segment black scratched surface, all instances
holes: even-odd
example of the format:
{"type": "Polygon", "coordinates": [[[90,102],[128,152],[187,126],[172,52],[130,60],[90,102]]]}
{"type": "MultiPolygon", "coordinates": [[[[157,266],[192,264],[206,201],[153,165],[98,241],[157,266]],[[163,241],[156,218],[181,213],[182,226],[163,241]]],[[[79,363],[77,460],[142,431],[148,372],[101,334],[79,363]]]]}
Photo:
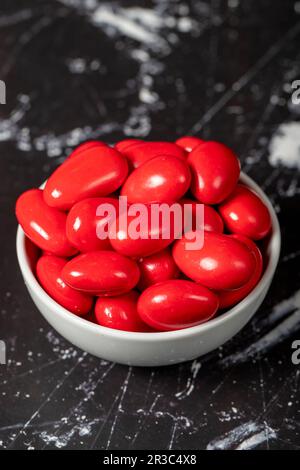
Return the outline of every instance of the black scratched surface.
{"type": "Polygon", "coordinates": [[[300,449],[299,377],[300,367],[291,362],[291,343],[300,337],[300,256],[300,153],[299,108],[291,103],[291,82],[300,77],[300,2],[265,0],[258,2],[242,0],[180,1],[173,0],[108,2],[94,0],[0,0],[0,77],[7,85],[7,104],[0,106],[1,223],[0,338],[7,343],[7,365],[0,365],[0,447],[15,449],[196,449],[215,448],[300,449]],[[21,278],[16,262],[14,203],[17,196],[25,189],[39,185],[74,146],[89,138],[98,138],[113,142],[127,136],[171,140],[188,132],[227,143],[239,154],[245,171],[261,184],[274,203],[282,226],[283,244],[280,264],[268,296],[250,324],[222,349],[190,363],[156,369],[130,368],[102,361],[75,348],[58,335],[43,319],[31,301],[21,278]],[[281,138],[288,142],[281,166],[271,158],[270,144],[279,128],[287,131],[281,138]]]}

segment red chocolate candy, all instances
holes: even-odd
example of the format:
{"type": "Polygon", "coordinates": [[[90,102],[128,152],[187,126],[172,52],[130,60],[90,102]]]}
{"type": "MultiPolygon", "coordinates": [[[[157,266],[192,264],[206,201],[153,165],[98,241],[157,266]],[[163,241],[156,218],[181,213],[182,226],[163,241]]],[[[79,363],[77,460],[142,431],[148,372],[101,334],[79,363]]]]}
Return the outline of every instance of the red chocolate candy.
{"type": "Polygon", "coordinates": [[[198,325],[212,318],[218,309],[219,301],[215,294],[205,287],[190,281],[182,280],[169,280],[149,287],[142,293],[138,301],[138,312],[143,321],[158,330],[175,330],[198,325]]]}
{"type": "Polygon", "coordinates": [[[118,216],[118,199],[106,197],[100,198],[89,198],[78,202],[72,207],[67,217],[66,228],[67,237],[71,244],[75,246],[80,252],[85,252],[101,250],[111,250],[112,248],[108,236],[104,239],[100,239],[99,237],[103,232],[103,237],[108,231],[109,222],[107,218],[108,214],[104,209],[106,205],[111,205],[115,210],[115,215],[118,216]]]}
{"type": "Polygon", "coordinates": [[[156,157],[163,156],[171,156],[180,158],[186,160],[186,155],[185,151],[174,143],[166,142],[146,142],[138,141],[127,146],[126,147],[123,143],[118,146],[118,148],[127,158],[132,168],[137,168],[146,162],[156,157]]]}
{"type": "Polygon", "coordinates": [[[222,309],[230,307],[236,304],[246,297],[254,288],[260,280],[262,274],[263,268],[263,261],[261,253],[258,247],[253,241],[246,237],[239,235],[230,235],[235,239],[241,242],[246,244],[253,254],[255,258],[255,267],[251,277],[248,282],[241,287],[237,289],[230,291],[231,290],[217,292],[220,302],[220,308],[222,309]]]}
{"type": "Polygon", "coordinates": [[[98,324],[110,328],[127,331],[136,332],[148,332],[151,330],[148,325],[143,322],[137,312],[137,302],[139,295],[135,290],[117,297],[101,297],[96,301],[95,308],[95,316],[98,324]]]}
{"type": "Polygon", "coordinates": [[[92,148],[103,146],[108,147],[106,146],[108,145],[101,141],[91,140],[81,144],[74,149],[68,157],[69,158],[71,158],[76,155],[92,148]]]}
{"type": "Polygon", "coordinates": [[[235,289],[240,287],[249,281],[255,268],[255,260],[253,254],[245,244],[227,235],[204,231],[204,243],[202,247],[198,249],[187,249],[186,240],[186,233],[182,239],[176,241],[173,248],[173,256],[176,263],[180,270],[188,277],[210,288],[218,290],[235,289]]]}
{"type": "Polygon", "coordinates": [[[106,295],[110,296],[123,294],[131,290],[138,283],[140,275],[139,269],[136,262],[117,253],[110,251],[96,251],[79,255],[68,262],[64,267],[62,273],[62,280],[75,289],[97,295],[106,295]]]}
{"type": "Polygon", "coordinates": [[[128,223],[123,226],[121,215],[111,227],[109,234],[110,242],[114,250],[126,256],[138,258],[149,256],[162,250],[171,244],[177,233],[177,224],[174,225],[174,220],[171,216],[170,231],[162,218],[157,221],[151,216],[151,206],[144,205],[144,213],[137,219],[137,215],[129,213],[133,206],[129,206],[126,218],[128,223]]]}
{"type": "Polygon", "coordinates": [[[66,257],[74,255],[77,250],[71,245],[66,236],[66,214],[54,208],[48,206],[43,199],[43,191],[39,189],[33,189],[25,192],[18,198],[16,205],[16,216],[25,233],[30,240],[41,249],[57,255],[66,257]]]}
{"type": "Polygon", "coordinates": [[[184,160],[171,156],[155,157],[148,161],[131,173],[124,184],[121,191],[121,195],[128,197],[128,203],[165,203],[170,203],[178,201],[184,195],[188,189],[190,184],[191,178],[190,172],[187,164],[184,160]]]}
{"type": "Polygon", "coordinates": [[[177,145],[183,148],[186,152],[190,152],[196,148],[199,145],[205,142],[205,141],[196,137],[192,136],[185,136],[180,138],[175,141],[176,145],[177,145]]]}
{"type": "Polygon", "coordinates": [[[143,143],[143,141],[142,140],[134,139],[125,139],[123,140],[118,142],[115,146],[116,150],[117,150],[122,153],[127,150],[127,149],[133,145],[143,143]]]}
{"type": "Polygon", "coordinates": [[[254,240],[259,240],[265,237],[269,232],[271,228],[271,218],[268,209],[258,196],[246,186],[239,184],[234,191],[219,207],[219,211],[223,219],[228,230],[233,233],[243,235],[254,240]]]}
{"type": "Polygon", "coordinates": [[[220,143],[208,141],[198,146],[189,154],[188,159],[192,175],[192,180],[191,189],[196,199],[206,204],[217,204],[221,202],[230,195],[235,188],[239,178],[240,172],[240,166],[237,156],[227,147],[220,143]]]}
{"type": "MultiPolygon", "coordinates": [[[[223,233],[224,228],[224,224],[222,218],[214,208],[208,205],[203,204],[203,209],[204,223],[198,220],[197,219],[197,205],[202,204],[189,198],[184,198],[179,201],[185,210],[186,213],[191,215],[192,221],[192,230],[201,230],[211,231],[219,233],[223,233]]],[[[188,218],[188,224],[190,221],[188,218]]]]}
{"type": "Polygon", "coordinates": [[[143,290],[151,285],[168,280],[178,278],[180,273],[175,263],[171,253],[168,249],[166,249],[147,257],[143,258],[138,261],[138,265],[141,273],[140,280],[138,284],[138,289],[143,290]]]}
{"type": "Polygon", "coordinates": [[[84,293],[78,291],[72,288],[65,283],[62,278],[61,275],[62,270],[66,264],[67,260],[54,256],[45,256],[40,257],[37,263],[36,270],[38,280],[44,289],[55,301],[68,310],[78,315],[84,315],[88,313],[92,307],[93,301],[93,297],[84,293]]]}
{"type": "Polygon", "coordinates": [[[126,178],[128,171],[128,167],[126,159],[118,152],[110,147],[102,146],[96,146],[83,151],[64,161],[62,165],[55,170],[53,174],[49,177],[44,190],[44,198],[46,203],[50,206],[63,210],[68,210],[77,202],[90,197],[97,197],[106,196],[112,193],[121,186],[126,178]]]}

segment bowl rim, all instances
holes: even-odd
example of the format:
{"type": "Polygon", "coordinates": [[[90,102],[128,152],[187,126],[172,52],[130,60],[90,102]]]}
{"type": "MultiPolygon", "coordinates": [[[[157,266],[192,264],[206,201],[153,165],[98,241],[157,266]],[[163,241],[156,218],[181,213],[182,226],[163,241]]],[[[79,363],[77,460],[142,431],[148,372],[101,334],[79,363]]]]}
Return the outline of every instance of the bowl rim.
{"type": "Polygon", "coordinates": [[[89,331],[110,337],[116,339],[130,339],[134,341],[145,341],[154,342],[158,340],[175,340],[197,335],[220,326],[238,315],[242,314],[245,308],[246,308],[261,295],[272,279],[276,269],[280,255],[281,241],[280,227],[277,216],[269,198],[258,185],[251,178],[242,172],[239,181],[246,184],[259,195],[267,206],[270,212],[272,224],[272,233],[270,237],[268,248],[269,254],[268,264],[259,282],[253,290],[241,301],[235,306],[218,316],[198,325],[178,330],[158,332],[132,332],[108,328],[94,323],[67,310],[50,297],[40,285],[33,272],[26,254],[25,245],[25,234],[20,225],[18,225],[16,240],[17,256],[19,264],[25,283],[30,290],[32,290],[42,303],[64,320],[72,323],[87,332],[89,331]]]}

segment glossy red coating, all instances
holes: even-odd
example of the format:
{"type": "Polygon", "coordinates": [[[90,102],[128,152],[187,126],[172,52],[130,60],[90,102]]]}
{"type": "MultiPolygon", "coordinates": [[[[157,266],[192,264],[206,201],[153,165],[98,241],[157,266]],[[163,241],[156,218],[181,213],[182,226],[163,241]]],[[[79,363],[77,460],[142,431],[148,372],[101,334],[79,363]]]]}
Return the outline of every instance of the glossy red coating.
{"type": "Polygon", "coordinates": [[[55,301],[68,310],[78,315],[85,315],[91,310],[93,302],[93,297],[91,296],[73,289],[64,282],[61,276],[62,271],[68,260],[54,256],[43,255],[43,256],[39,258],[36,268],[37,278],[44,289],[55,301]]]}
{"type": "Polygon", "coordinates": [[[239,302],[243,299],[252,291],[259,281],[262,275],[263,269],[263,260],[262,255],[258,247],[253,241],[248,238],[241,235],[230,235],[235,239],[241,242],[246,244],[253,254],[255,258],[255,267],[251,277],[247,283],[238,289],[233,290],[219,291],[217,292],[220,302],[220,308],[222,309],[231,307],[239,302]]]}
{"type": "Polygon", "coordinates": [[[165,156],[151,159],[135,170],[129,175],[122,188],[121,195],[128,197],[128,203],[169,203],[178,201],[187,191],[189,187],[191,179],[190,171],[186,161],[172,156],[165,156]]]}
{"type": "Polygon", "coordinates": [[[91,197],[97,197],[106,196],[112,193],[123,184],[128,172],[128,167],[126,159],[118,152],[114,149],[104,146],[97,146],[88,149],[64,161],[62,165],[55,170],[53,174],[49,177],[44,190],[44,198],[46,203],[51,206],[64,210],[68,210],[78,201],[91,197]]]}
{"type": "Polygon", "coordinates": [[[186,160],[186,152],[182,148],[178,146],[174,143],[166,142],[144,142],[140,141],[135,143],[135,145],[131,145],[125,148],[123,147],[122,152],[127,158],[129,162],[131,168],[138,168],[147,161],[159,156],[172,156],[180,158],[186,160]]]}
{"type": "MultiPolygon", "coordinates": [[[[170,231],[168,231],[161,218],[157,223],[152,219],[150,206],[144,206],[145,213],[141,218],[143,222],[139,225],[136,221],[136,214],[129,215],[129,211],[126,216],[127,220],[127,226],[124,227],[119,217],[114,225],[112,223],[109,235],[110,241],[113,249],[122,254],[129,257],[138,258],[149,256],[162,250],[174,241],[176,228],[172,222],[175,222],[171,217],[171,223],[170,231]],[[131,228],[137,228],[138,233],[136,238],[133,238],[131,228]]],[[[178,232],[179,236],[182,232],[178,232]]]]}
{"type": "Polygon", "coordinates": [[[77,248],[82,253],[91,251],[104,250],[112,250],[108,235],[106,239],[100,239],[98,236],[99,232],[108,233],[108,221],[107,217],[110,212],[102,212],[103,216],[100,215],[99,209],[108,204],[114,207],[116,218],[118,214],[118,198],[103,197],[101,198],[90,198],[80,201],[73,206],[68,214],[66,224],[66,231],[67,237],[71,244],[77,248]]]}
{"type": "Polygon", "coordinates": [[[221,143],[208,141],[203,144],[196,147],[188,156],[188,162],[190,166],[192,175],[191,191],[198,200],[206,204],[217,204],[221,202],[230,195],[235,188],[239,178],[240,172],[240,165],[237,156],[227,147],[221,143]]]}
{"type": "Polygon", "coordinates": [[[137,287],[141,291],[154,284],[168,280],[179,278],[180,272],[175,262],[169,249],[166,249],[159,252],[148,257],[143,258],[138,261],[138,265],[141,273],[140,280],[137,287]]]}
{"type": "Polygon", "coordinates": [[[192,230],[200,230],[213,231],[219,233],[223,233],[224,228],[224,224],[222,218],[214,208],[208,205],[204,204],[203,205],[204,224],[197,221],[196,210],[198,204],[203,204],[193,200],[192,199],[184,198],[179,201],[185,208],[185,212],[190,214],[191,212],[192,218],[192,230]]]}
{"type": "Polygon", "coordinates": [[[43,191],[39,189],[33,189],[25,192],[19,197],[16,203],[16,216],[20,225],[29,239],[42,250],[48,251],[59,256],[63,256],[67,257],[75,254],[77,250],[71,245],[66,236],[66,214],[54,208],[49,207],[45,202],[43,198],[43,191]]]}
{"type": "Polygon", "coordinates": [[[124,151],[133,145],[143,143],[143,141],[138,139],[125,139],[115,144],[115,148],[120,152],[123,153],[123,151],[124,151]]]}
{"type": "Polygon", "coordinates": [[[103,146],[107,147],[107,144],[101,141],[91,140],[81,144],[74,149],[68,157],[69,158],[71,158],[76,155],[92,148],[103,146]]]}
{"type": "Polygon", "coordinates": [[[96,251],[79,255],[68,262],[63,269],[62,274],[62,278],[67,284],[76,289],[86,292],[93,293],[97,295],[119,295],[128,292],[138,283],[140,275],[139,269],[135,261],[132,260],[112,251],[96,251]]]}
{"type": "Polygon", "coordinates": [[[142,293],[138,301],[138,312],[143,321],[158,330],[175,330],[198,325],[212,318],[218,309],[219,302],[217,296],[207,288],[199,284],[184,280],[169,280],[149,287],[142,293]]]}
{"type": "Polygon", "coordinates": [[[219,207],[219,211],[223,219],[228,230],[233,233],[243,235],[254,240],[259,240],[265,237],[270,232],[271,226],[271,218],[268,209],[256,193],[244,185],[239,184],[234,191],[219,207]]]}
{"type": "Polygon", "coordinates": [[[196,137],[192,136],[183,136],[175,141],[176,145],[177,145],[183,148],[186,152],[190,152],[196,148],[199,145],[205,142],[205,141],[196,137]]]}
{"type": "Polygon", "coordinates": [[[187,249],[185,234],[181,239],[176,241],[173,248],[173,256],[176,263],[180,270],[188,277],[210,288],[218,290],[231,289],[235,289],[240,287],[249,281],[255,268],[255,260],[253,255],[247,246],[239,241],[227,235],[204,231],[204,243],[202,248],[194,250],[187,249]]]}
{"type": "Polygon", "coordinates": [[[101,297],[97,299],[95,306],[95,316],[98,324],[106,327],[121,330],[135,332],[148,332],[151,330],[148,325],[143,322],[137,312],[137,302],[139,295],[136,291],[130,291],[129,293],[114,297],[101,297]]]}

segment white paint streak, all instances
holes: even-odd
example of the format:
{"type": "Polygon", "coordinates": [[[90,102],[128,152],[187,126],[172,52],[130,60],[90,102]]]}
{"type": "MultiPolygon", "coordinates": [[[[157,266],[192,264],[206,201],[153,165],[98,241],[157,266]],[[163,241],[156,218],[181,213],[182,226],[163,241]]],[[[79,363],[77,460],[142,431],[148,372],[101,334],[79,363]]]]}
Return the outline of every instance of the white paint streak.
{"type": "Polygon", "coordinates": [[[54,157],[62,155],[64,148],[69,147],[73,147],[78,145],[85,140],[97,138],[104,135],[120,129],[120,125],[115,122],[105,124],[101,125],[96,128],[93,128],[89,126],[75,128],[64,134],[56,135],[52,133],[44,134],[34,139],[32,143],[33,148],[39,151],[45,151],[49,157],[54,157]]]}
{"type": "Polygon", "coordinates": [[[129,382],[132,372],[132,367],[129,367],[127,375],[121,388],[122,390],[116,414],[115,415],[113,422],[107,442],[106,446],[106,450],[110,448],[111,441],[114,434],[115,429],[117,422],[120,413],[123,413],[123,409],[122,407],[124,398],[126,394],[128,388],[129,382]]]}
{"type": "Polygon", "coordinates": [[[187,131],[187,134],[193,133],[193,134],[198,132],[218,114],[232,99],[237,94],[254,79],[257,74],[276,57],[285,45],[299,34],[300,30],[300,24],[298,23],[290,29],[279,41],[272,45],[260,59],[243,75],[239,79],[233,83],[232,87],[223,94],[218,101],[216,101],[192,127],[191,129],[187,131]]]}
{"type": "Polygon", "coordinates": [[[139,42],[147,44],[156,44],[161,46],[165,46],[165,41],[158,35],[151,31],[151,29],[156,29],[161,26],[159,20],[153,10],[151,18],[148,11],[141,8],[137,10],[135,15],[130,14],[130,9],[127,10],[123,9],[113,10],[110,6],[104,5],[98,7],[91,16],[91,21],[97,25],[106,24],[114,28],[124,35],[139,42]],[[149,23],[149,19],[153,20],[149,23]]]}
{"type": "Polygon", "coordinates": [[[192,362],[191,369],[191,373],[190,377],[188,377],[187,383],[185,389],[175,394],[176,398],[180,400],[187,398],[193,392],[196,378],[198,374],[201,367],[201,363],[199,361],[195,360],[192,362]]]}
{"type": "Polygon", "coordinates": [[[260,444],[271,439],[272,439],[276,438],[276,434],[274,430],[270,428],[266,429],[246,439],[237,446],[236,450],[248,450],[252,449],[256,447],[260,444]]]}
{"type": "Polygon", "coordinates": [[[84,417],[79,423],[74,426],[68,431],[59,435],[51,434],[47,431],[42,431],[44,432],[39,433],[39,436],[47,446],[53,444],[56,448],[60,449],[66,447],[72,438],[76,436],[83,437],[91,434],[92,428],[95,425],[99,423],[100,419],[94,419],[88,422],[85,421],[84,417]]]}
{"type": "Polygon", "coordinates": [[[230,355],[221,360],[220,363],[224,366],[229,366],[233,364],[246,362],[249,358],[261,353],[266,353],[273,347],[287,338],[299,328],[300,324],[300,290],[288,299],[284,300],[274,307],[270,314],[257,328],[267,325],[271,325],[280,320],[283,320],[257,341],[242,351],[230,355]],[[286,315],[290,315],[287,318],[283,319],[286,315]]]}
{"type": "Polygon", "coordinates": [[[23,130],[20,125],[21,121],[31,106],[30,99],[28,95],[23,94],[17,97],[17,104],[15,108],[7,119],[0,120],[0,141],[4,141],[11,140],[15,139],[21,143],[23,140],[24,135],[23,130]]]}
{"type": "Polygon", "coordinates": [[[61,389],[64,384],[79,365],[83,361],[87,354],[88,353],[83,353],[78,359],[74,365],[66,372],[56,385],[33,413],[26,422],[22,428],[15,436],[12,440],[9,447],[13,448],[15,443],[20,435],[26,436],[27,430],[31,424],[39,415],[41,411],[47,403],[49,403],[58,390],[61,389]]]}
{"type": "Polygon", "coordinates": [[[233,429],[219,438],[212,440],[207,446],[207,450],[225,450],[229,449],[236,450],[246,450],[251,449],[256,447],[260,444],[268,440],[276,438],[276,432],[270,427],[264,423],[263,424],[259,424],[253,421],[249,421],[233,429]]]}
{"type": "Polygon", "coordinates": [[[282,165],[287,168],[296,168],[300,171],[300,122],[290,122],[288,123],[284,123],[279,126],[276,132],[273,136],[270,142],[269,149],[269,161],[272,166],[282,165]]]}

